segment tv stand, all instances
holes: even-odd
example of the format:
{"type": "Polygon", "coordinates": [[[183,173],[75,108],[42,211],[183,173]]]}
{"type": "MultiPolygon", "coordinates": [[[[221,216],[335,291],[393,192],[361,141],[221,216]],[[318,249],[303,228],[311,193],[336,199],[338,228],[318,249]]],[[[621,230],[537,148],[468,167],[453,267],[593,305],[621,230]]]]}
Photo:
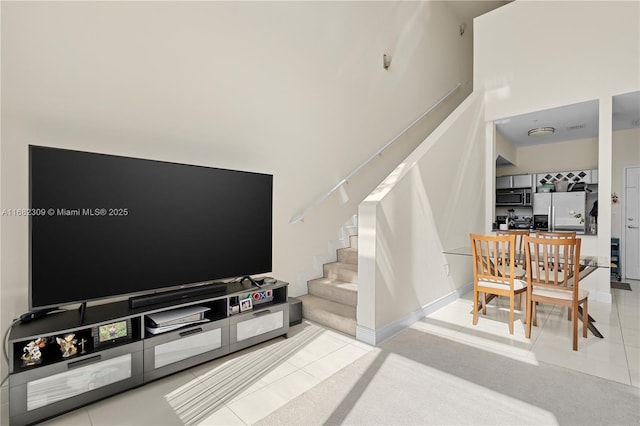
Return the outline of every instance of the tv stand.
{"type": "Polygon", "coordinates": [[[84,322],[85,315],[86,311],[86,306],[87,308],[86,302],[82,302],[80,306],[79,305],[80,324],[83,324],[84,322]]]}
{"type": "Polygon", "coordinates": [[[47,321],[35,321],[18,324],[11,329],[8,342],[9,360],[9,413],[11,426],[36,423],[98,400],[145,384],[151,381],[288,333],[289,321],[288,284],[280,281],[257,288],[248,282],[225,283],[224,294],[190,294],[187,298],[166,300],[140,307],[131,307],[127,300],[100,305],[80,307],[80,315],[76,309],[48,314],[47,321]],[[204,320],[198,323],[188,322],[162,334],[146,327],[153,327],[149,317],[159,314],[179,313],[190,307],[203,307],[204,320]],[[254,308],[239,312],[240,300],[252,298],[254,308]],[[39,349],[41,356],[28,356],[37,344],[44,344],[39,349]],[[112,329],[115,335],[102,338],[101,332],[112,329]],[[63,351],[64,341],[71,341],[72,350],[63,351]],[[268,292],[270,298],[258,293],[268,292]]]}

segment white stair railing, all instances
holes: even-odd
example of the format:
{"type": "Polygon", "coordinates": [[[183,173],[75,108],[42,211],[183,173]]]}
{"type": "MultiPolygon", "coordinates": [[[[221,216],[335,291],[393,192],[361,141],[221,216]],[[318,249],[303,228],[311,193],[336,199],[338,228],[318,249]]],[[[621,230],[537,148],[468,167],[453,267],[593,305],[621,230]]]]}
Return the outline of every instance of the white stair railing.
{"type": "Polygon", "coordinates": [[[292,224],[304,221],[306,216],[337,190],[347,183],[355,175],[383,152],[426,116],[443,103],[451,96],[460,89],[462,83],[459,83],[435,103],[426,111],[417,118],[396,136],[386,143],[353,171],[341,180],[326,193],[317,199],[301,212],[293,216],[289,223],[292,224]]]}

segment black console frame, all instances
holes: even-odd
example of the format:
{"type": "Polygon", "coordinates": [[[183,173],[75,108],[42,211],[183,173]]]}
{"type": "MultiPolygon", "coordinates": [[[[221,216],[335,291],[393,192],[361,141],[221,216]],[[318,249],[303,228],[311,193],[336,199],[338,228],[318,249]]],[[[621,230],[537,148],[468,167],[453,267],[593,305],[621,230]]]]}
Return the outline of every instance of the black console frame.
{"type": "Polygon", "coordinates": [[[182,295],[179,299],[164,297],[155,303],[132,307],[127,300],[50,313],[45,319],[35,320],[15,324],[11,329],[8,339],[9,365],[9,416],[12,425],[31,424],[50,418],[100,399],[119,393],[176,372],[261,342],[280,336],[286,336],[289,329],[288,283],[280,281],[270,284],[264,284],[259,288],[248,280],[226,283],[223,294],[210,293],[211,288],[182,295]],[[100,364],[124,355],[131,357],[131,377],[34,409],[28,409],[28,385],[83,367],[101,369],[100,364]],[[153,351],[160,346],[173,344],[182,338],[203,339],[221,329],[222,343],[220,348],[191,356],[160,368],[155,368],[153,351]],[[175,330],[160,334],[152,334],[145,327],[148,315],[182,308],[201,305],[208,307],[205,324],[187,324],[175,330]],[[115,323],[126,320],[128,330],[126,338],[116,339],[105,344],[95,344],[94,334],[97,327],[115,323]],[[263,329],[264,318],[274,315],[283,323],[265,332],[258,330],[255,335],[242,341],[235,341],[237,325],[260,322],[256,329],[263,329]],[[254,306],[252,311],[233,314],[229,308],[231,304],[265,290],[272,290],[273,300],[254,306]],[[42,337],[50,344],[43,349],[43,361],[33,365],[26,365],[21,358],[24,346],[42,337]],[[63,337],[73,333],[78,342],[77,353],[65,358],[55,342],[57,337],[63,337]]]}

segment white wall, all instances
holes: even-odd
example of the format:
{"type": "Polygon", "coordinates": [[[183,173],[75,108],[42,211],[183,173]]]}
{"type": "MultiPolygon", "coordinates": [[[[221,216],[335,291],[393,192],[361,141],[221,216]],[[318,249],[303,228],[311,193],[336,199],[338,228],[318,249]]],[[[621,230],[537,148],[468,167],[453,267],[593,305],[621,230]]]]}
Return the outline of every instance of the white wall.
{"type": "Polygon", "coordinates": [[[474,24],[474,88],[487,90],[487,119],[492,120],[608,96],[637,91],[640,79],[640,27],[639,23],[640,3],[636,1],[570,1],[518,0],[475,19],[474,24]]]}
{"type": "MultiPolygon", "coordinates": [[[[612,188],[612,96],[637,91],[640,87],[640,2],[594,1],[516,1],[474,20],[474,88],[486,90],[486,121],[597,99],[599,103],[598,167],[599,171],[599,193],[609,194],[612,188]]],[[[601,208],[598,216],[599,228],[597,243],[597,255],[610,256],[611,210],[601,208]]],[[[610,300],[609,275],[605,269],[598,271],[597,281],[591,289],[600,300],[610,300]]],[[[485,161],[494,161],[495,157],[489,154],[485,161]]],[[[492,197],[488,189],[487,198],[492,197]]]]}
{"type": "Polygon", "coordinates": [[[425,314],[432,305],[471,282],[472,274],[468,257],[457,255],[447,256],[442,252],[469,244],[469,232],[483,232],[484,191],[486,170],[483,161],[485,150],[485,128],[483,118],[483,96],[474,92],[406,159],[359,206],[359,260],[358,338],[376,345],[425,314]]]}
{"type": "MultiPolygon", "coordinates": [[[[306,283],[301,279],[313,266],[313,256],[327,251],[327,241],[337,237],[340,226],[357,211],[357,204],[471,91],[472,45],[469,33],[459,36],[459,20],[451,14],[447,2],[1,2],[2,70],[2,136],[0,172],[2,208],[27,208],[27,144],[34,144],[274,174],[274,276],[291,283],[291,295],[306,293],[306,283]],[[343,204],[336,194],[299,224],[289,225],[290,219],[333,186],[459,82],[467,84],[439,110],[401,139],[348,184],[349,201],[343,204]],[[383,52],[394,57],[389,71],[382,68],[383,52]]],[[[8,327],[9,321],[27,310],[28,252],[26,218],[2,217],[0,279],[2,331],[8,327]]]]}
{"type": "Polygon", "coordinates": [[[614,193],[618,196],[620,201],[615,204],[611,204],[607,196],[607,203],[611,205],[611,236],[621,238],[623,234],[624,213],[622,199],[624,195],[623,183],[625,166],[640,166],[640,129],[629,129],[627,130],[615,132],[613,136],[612,177],[612,194],[614,193]]]}
{"type": "Polygon", "coordinates": [[[516,157],[513,166],[507,166],[498,168],[495,173],[499,176],[515,174],[538,173],[573,170],[589,170],[598,168],[598,142],[597,138],[589,138],[553,143],[520,147],[516,149],[516,157]]]}
{"type": "Polygon", "coordinates": [[[496,131],[495,134],[496,147],[495,151],[496,157],[499,155],[512,163],[517,163],[517,150],[515,146],[509,141],[500,133],[496,131]]]}

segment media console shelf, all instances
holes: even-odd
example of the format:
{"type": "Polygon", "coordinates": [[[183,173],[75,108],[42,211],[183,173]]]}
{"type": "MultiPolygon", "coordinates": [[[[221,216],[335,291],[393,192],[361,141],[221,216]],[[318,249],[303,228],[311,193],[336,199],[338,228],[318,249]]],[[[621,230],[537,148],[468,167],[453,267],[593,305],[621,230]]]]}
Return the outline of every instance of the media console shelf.
{"type": "Polygon", "coordinates": [[[92,402],[141,385],[165,376],[273,338],[287,334],[289,327],[288,283],[278,281],[258,288],[247,282],[229,283],[226,293],[210,297],[202,296],[131,309],[127,301],[123,301],[87,307],[81,323],[79,311],[71,310],[51,314],[38,320],[13,326],[9,338],[9,412],[11,425],[32,424],[92,402]],[[159,314],[164,317],[176,317],[172,322],[177,328],[158,333],[152,320],[159,314]],[[180,314],[196,310],[203,313],[198,317],[186,317],[184,325],[180,324],[180,314]],[[36,354],[29,360],[30,350],[36,354]]]}

